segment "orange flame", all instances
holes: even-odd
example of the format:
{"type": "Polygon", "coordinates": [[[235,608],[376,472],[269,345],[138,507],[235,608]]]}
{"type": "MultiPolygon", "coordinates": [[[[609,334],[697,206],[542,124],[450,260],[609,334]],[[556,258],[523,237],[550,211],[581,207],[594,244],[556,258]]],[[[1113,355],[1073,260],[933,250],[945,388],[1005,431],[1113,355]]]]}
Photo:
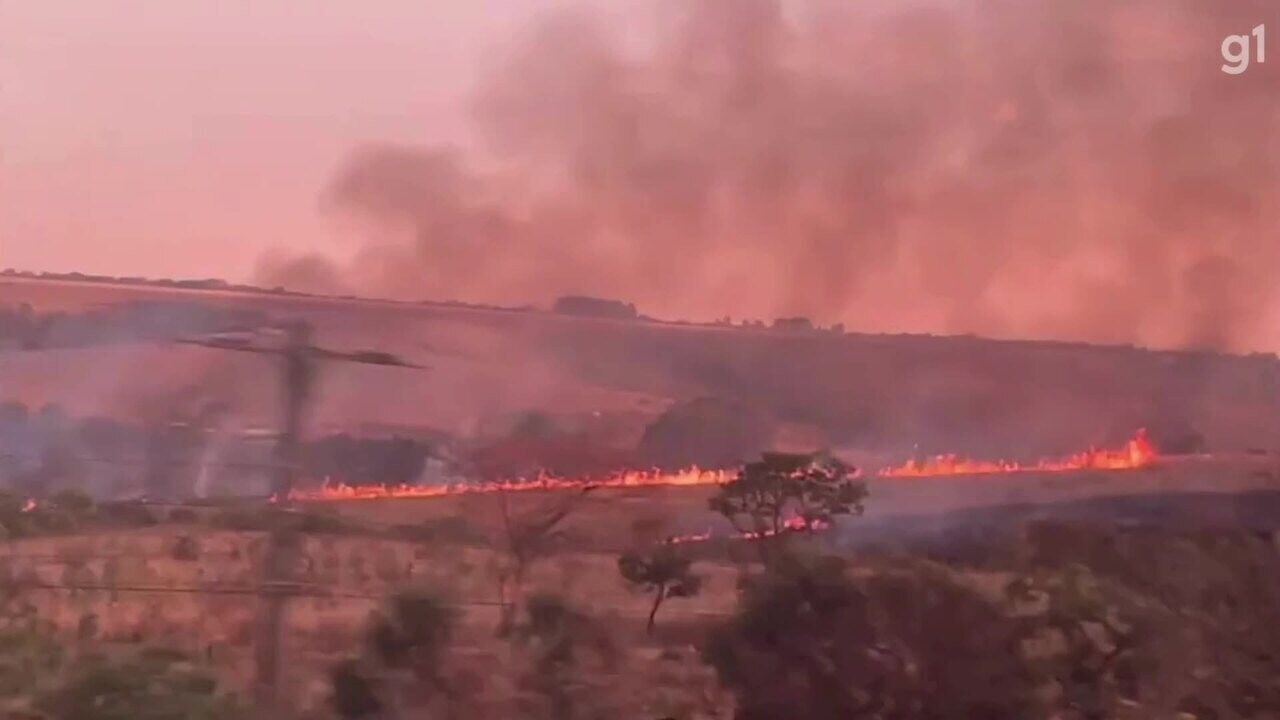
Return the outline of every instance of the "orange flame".
{"type": "Polygon", "coordinates": [[[570,478],[542,475],[530,480],[522,479],[506,481],[441,485],[367,485],[327,484],[315,489],[295,489],[290,494],[291,500],[306,501],[429,498],[452,495],[493,492],[513,492],[562,489],[609,488],[716,485],[726,483],[732,475],[730,470],[704,470],[695,466],[690,468],[669,473],[656,470],[642,471],[622,471],[596,479],[570,478]]]}
{"type": "MultiPolygon", "coordinates": [[[[672,472],[627,470],[596,478],[570,478],[542,474],[532,479],[438,485],[351,485],[327,482],[319,488],[294,489],[289,498],[296,501],[322,501],[430,498],[462,494],[596,488],[634,488],[676,486],[716,486],[730,481],[736,472],[729,469],[705,470],[695,466],[672,472]]],[[[1140,429],[1123,447],[1116,449],[1091,449],[1064,458],[1043,459],[1031,465],[1005,460],[974,460],[952,455],[942,455],[923,460],[911,460],[899,466],[882,468],[876,473],[882,477],[916,477],[1027,472],[1059,472],[1077,470],[1121,470],[1145,467],[1156,461],[1159,454],[1140,429]]]]}
{"type": "Polygon", "coordinates": [[[1025,472],[1058,472],[1078,470],[1121,470],[1142,468],[1151,465],[1158,457],[1158,452],[1146,437],[1145,430],[1140,430],[1123,447],[1114,449],[1091,449],[1062,458],[1040,460],[1033,464],[1021,464],[1015,461],[999,460],[992,461],[967,459],[954,455],[941,455],[923,460],[910,460],[899,466],[880,469],[878,474],[883,477],[916,477],[1025,472]]]}

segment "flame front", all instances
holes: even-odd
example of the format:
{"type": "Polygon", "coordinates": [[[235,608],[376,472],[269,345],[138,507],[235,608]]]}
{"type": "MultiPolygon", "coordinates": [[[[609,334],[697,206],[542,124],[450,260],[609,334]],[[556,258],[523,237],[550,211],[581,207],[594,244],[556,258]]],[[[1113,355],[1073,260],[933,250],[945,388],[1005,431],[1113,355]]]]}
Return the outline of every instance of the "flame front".
{"type": "Polygon", "coordinates": [[[911,460],[899,466],[880,469],[878,474],[883,477],[920,477],[1027,472],[1059,472],[1083,470],[1121,470],[1142,468],[1152,464],[1158,457],[1157,451],[1147,438],[1144,430],[1140,430],[1123,447],[1111,449],[1091,449],[1062,458],[1042,459],[1032,464],[1022,464],[1014,461],[1000,460],[973,460],[950,454],[937,456],[923,460],[911,460]]]}
{"type": "Polygon", "coordinates": [[[326,484],[316,489],[296,489],[289,494],[292,500],[307,501],[429,498],[461,494],[595,488],[632,488],[674,486],[702,486],[723,484],[731,478],[732,470],[706,470],[696,467],[670,472],[656,470],[640,471],[623,471],[597,478],[567,478],[548,475],[541,475],[533,479],[520,479],[508,481],[435,485],[368,485],[326,484]]]}
{"type": "MultiPolygon", "coordinates": [[[[674,472],[629,470],[593,478],[568,478],[543,474],[532,479],[436,485],[349,485],[342,483],[326,483],[318,488],[296,489],[290,493],[290,499],[300,501],[323,501],[428,498],[477,493],[539,491],[563,489],[664,487],[669,486],[715,486],[730,481],[737,471],[730,469],[702,469],[696,466],[674,472]]],[[[1060,472],[1084,470],[1125,470],[1146,467],[1157,460],[1159,454],[1140,429],[1123,447],[1108,449],[1090,449],[1066,457],[1045,459],[1026,464],[1004,460],[975,460],[949,454],[922,460],[911,460],[901,465],[879,469],[877,476],[889,478],[946,476],[1030,472],[1060,472]]]]}

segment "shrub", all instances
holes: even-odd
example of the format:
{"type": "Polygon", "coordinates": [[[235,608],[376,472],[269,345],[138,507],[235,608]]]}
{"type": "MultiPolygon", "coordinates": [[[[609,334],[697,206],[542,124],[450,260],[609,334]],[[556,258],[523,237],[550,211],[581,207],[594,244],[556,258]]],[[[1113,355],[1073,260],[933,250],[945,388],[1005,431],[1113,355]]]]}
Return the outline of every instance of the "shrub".
{"type": "Polygon", "coordinates": [[[50,623],[38,620],[27,620],[14,623],[0,631],[0,697],[12,697],[31,692],[43,685],[60,670],[65,660],[65,653],[50,623]]]}
{"type": "Polygon", "coordinates": [[[121,660],[112,660],[102,656],[88,655],[78,658],[58,685],[41,694],[36,706],[55,720],[225,720],[249,716],[232,697],[219,692],[216,679],[187,659],[184,655],[170,651],[143,651],[121,660]]]}
{"type": "Polygon", "coordinates": [[[626,582],[637,588],[655,595],[647,620],[646,631],[652,634],[656,615],[663,601],[668,598],[691,597],[697,594],[701,587],[701,578],[692,573],[692,560],[673,544],[664,543],[653,546],[648,551],[633,551],[623,554],[618,561],[619,572],[626,582]]]}
{"type": "Polygon", "coordinates": [[[375,716],[390,708],[393,716],[403,708],[413,706],[428,707],[438,702],[451,703],[455,698],[453,683],[446,667],[445,659],[459,616],[458,610],[440,594],[424,588],[399,593],[390,598],[384,607],[372,615],[363,657],[344,661],[331,671],[331,705],[344,718],[357,718],[375,716]]]}
{"type": "Polygon", "coordinates": [[[123,501],[103,504],[100,508],[100,516],[105,520],[112,523],[129,527],[144,527],[156,525],[158,521],[152,510],[143,503],[136,501],[123,501]]]}
{"type": "Polygon", "coordinates": [[[187,534],[182,534],[176,538],[171,550],[171,555],[173,559],[186,562],[193,562],[199,560],[200,550],[200,546],[197,539],[187,534]]]}
{"type": "Polygon", "coordinates": [[[369,642],[375,657],[386,666],[394,668],[411,667],[420,674],[429,675],[434,674],[440,659],[453,635],[459,613],[441,594],[427,590],[415,590],[398,593],[390,599],[386,608],[375,615],[369,634],[369,642]]]}
{"type": "Polygon", "coordinates": [[[377,685],[356,660],[347,660],[338,664],[331,672],[330,677],[332,689],[331,704],[340,717],[354,719],[376,716],[382,713],[385,706],[379,697],[377,685]]]}
{"type": "Polygon", "coordinates": [[[612,713],[601,711],[602,707],[609,705],[617,689],[612,687],[592,687],[592,679],[611,674],[617,658],[617,649],[605,629],[592,618],[571,606],[558,594],[540,593],[531,596],[525,605],[526,620],[515,629],[515,637],[529,653],[530,667],[521,684],[534,691],[545,705],[545,714],[557,720],[586,715],[601,717],[612,713]],[[585,708],[595,707],[595,712],[581,712],[585,708]],[[587,664],[594,660],[595,672],[587,664]]]}
{"type": "Polygon", "coordinates": [[[826,720],[857,718],[1024,718],[1032,708],[1032,691],[1016,647],[1015,628],[999,606],[976,595],[945,572],[928,566],[851,578],[839,559],[787,559],[746,582],[739,610],[731,620],[715,629],[702,652],[737,700],[737,720],[770,720],[793,717],[826,720]]]}
{"type": "Polygon", "coordinates": [[[407,540],[426,543],[438,543],[445,542],[463,544],[480,544],[486,540],[486,534],[463,515],[450,515],[445,517],[427,519],[416,525],[405,525],[397,528],[397,534],[407,540]]]}

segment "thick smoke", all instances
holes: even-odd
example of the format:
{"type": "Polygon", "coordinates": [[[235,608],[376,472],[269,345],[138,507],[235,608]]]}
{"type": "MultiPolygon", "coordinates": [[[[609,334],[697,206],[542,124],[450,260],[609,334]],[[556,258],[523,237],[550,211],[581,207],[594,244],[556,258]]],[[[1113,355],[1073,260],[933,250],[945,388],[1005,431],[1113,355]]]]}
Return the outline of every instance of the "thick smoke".
{"type": "MultiPolygon", "coordinates": [[[[405,297],[522,304],[574,293],[621,297],[653,315],[684,318],[805,316],[862,329],[949,332],[1239,348],[1256,347],[1275,300],[1271,276],[1280,265],[1277,121],[1280,82],[1273,62],[1233,77],[1220,72],[1220,40],[1279,17],[1268,0],[969,0],[867,5],[840,1],[702,0],[687,3],[638,49],[624,52],[621,31],[583,13],[547,17],[521,39],[475,92],[478,151],[381,145],[362,148],[342,167],[324,195],[327,205],[366,220],[365,242],[349,265],[331,273],[319,257],[294,262],[312,285],[328,275],[362,291],[405,297]]],[[[275,261],[271,281],[291,283],[290,262],[275,261]]]]}

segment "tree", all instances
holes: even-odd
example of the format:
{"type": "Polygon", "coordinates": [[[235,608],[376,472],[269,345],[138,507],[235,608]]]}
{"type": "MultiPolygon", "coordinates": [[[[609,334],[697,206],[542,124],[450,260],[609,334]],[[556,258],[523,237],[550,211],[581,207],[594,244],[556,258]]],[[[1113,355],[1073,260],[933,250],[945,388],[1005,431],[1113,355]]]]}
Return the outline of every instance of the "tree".
{"type": "Polygon", "coordinates": [[[529,569],[537,560],[550,554],[564,537],[561,526],[570,515],[579,499],[593,488],[587,487],[548,509],[541,509],[519,516],[511,512],[506,492],[497,493],[501,517],[501,537],[499,551],[505,556],[506,564],[498,570],[500,613],[498,635],[505,635],[511,630],[517,598],[507,596],[510,589],[515,595],[520,592],[529,569]]]}
{"type": "Polygon", "coordinates": [[[692,597],[701,590],[701,578],[692,572],[692,559],[680,551],[676,545],[662,542],[646,551],[633,551],[623,554],[618,561],[619,572],[630,585],[655,595],[647,620],[646,632],[652,634],[657,612],[666,598],[692,597]]]}
{"type": "Polygon", "coordinates": [[[868,494],[865,482],[855,479],[855,469],[827,455],[765,453],[761,460],[744,466],[735,479],[723,485],[708,503],[711,509],[725,517],[739,533],[757,539],[764,560],[769,561],[769,547],[793,531],[809,532],[829,526],[840,516],[862,514],[863,503],[868,494]]]}
{"type": "Polygon", "coordinates": [[[1017,630],[1001,606],[968,587],[958,574],[924,563],[907,564],[870,573],[848,574],[840,558],[786,558],[746,582],[736,615],[712,630],[702,654],[736,698],[736,720],[775,720],[788,717],[815,720],[855,720],[859,718],[985,718],[993,720],[1034,717],[1034,690],[1016,646],[1017,630]]]}

